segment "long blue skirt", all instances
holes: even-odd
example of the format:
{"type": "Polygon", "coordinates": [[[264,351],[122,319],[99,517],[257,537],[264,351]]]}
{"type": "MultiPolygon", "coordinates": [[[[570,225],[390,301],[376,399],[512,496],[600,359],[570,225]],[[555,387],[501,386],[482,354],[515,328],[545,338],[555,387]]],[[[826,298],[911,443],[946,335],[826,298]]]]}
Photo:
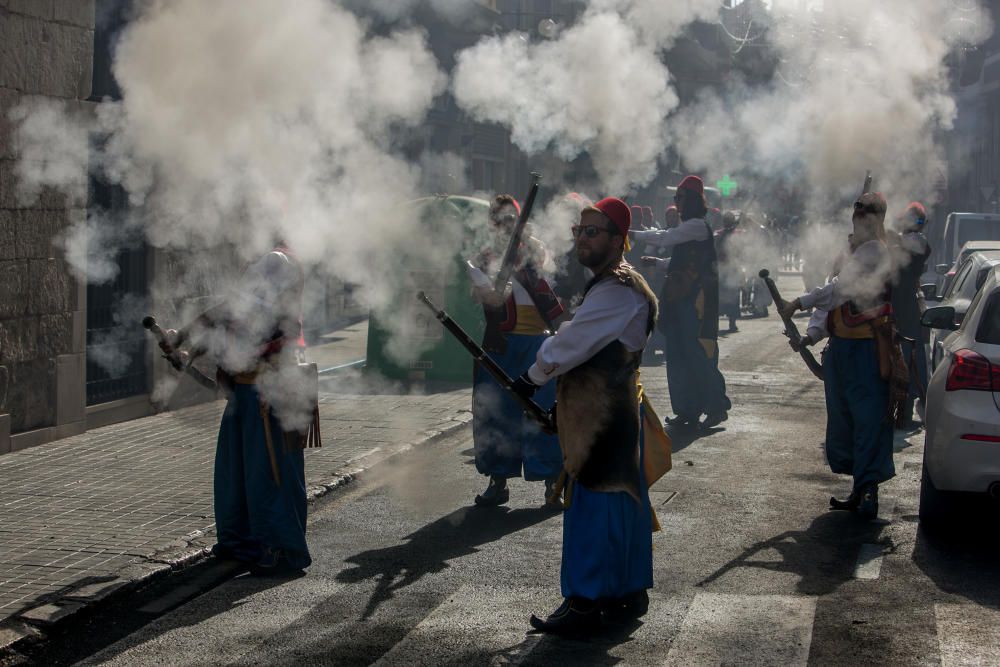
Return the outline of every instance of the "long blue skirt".
{"type": "Polygon", "coordinates": [[[307,507],[303,451],[286,451],[279,422],[271,415],[270,422],[272,440],[280,474],[280,485],[275,483],[268,454],[256,386],[237,384],[227,404],[220,426],[215,462],[214,501],[219,550],[252,564],[272,564],[277,556],[280,564],[293,568],[303,568],[312,564],[305,538],[307,507]]]}
{"type": "MultiPolygon", "coordinates": [[[[562,456],[557,437],[543,433],[536,422],[525,416],[518,402],[501,388],[489,374],[477,365],[475,369],[473,395],[473,437],[477,470],[482,474],[506,478],[519,477],[523,474],[526,480],[533,481],[556,477],[562,469],[562,456]]],[[[535,362],[537,351],[547,336],[506,335],[507,347],[505,353],[490,355],[511,377],[518,377],[535,362]]],[[[536,393],[533,400],[545,409],[550,409],[555,401],[555,382],[549,382],[536,393]]]]}
{"type": "MultiPolygon", "coordinates": [[[[573,482],[571,501],[564,514],[563,542],[561,572],[561,588],[563,597],[578,597],[594,600],[616,598],[651,588],[653,584],[652,565],[652,517],[646,482],[640,458],[641,485],[641,504],[624,492],[598,492],[589,490],[577,482],[573,482]]],[[[640,430],[640,453],[644,452],[644,438],[640,430]]]]}
{"type": "Polygon", "coordinates": [[[880,483],[895,476],[893,460],[893,424],[887,419],[888,385],[880,376],[874,339],[849,339],[832,337],[824,361],[825,390],[827,411],[826,452],[831,470],[835,473],[853,475],[855,489],[870,483],[880,483]]]}
{"type": "Polygon", "coordinates": [[[710,358],[699,341],[701,326],[694,303],[690,298],[674,303],[664,304],[661,319],[664,328],[666,369],[671,407],[676,415],[696,421],[703,414],[715,414],[731,410],[731,403],[726,394],[725,380],[718,367],[718,348],[710,358]]]}

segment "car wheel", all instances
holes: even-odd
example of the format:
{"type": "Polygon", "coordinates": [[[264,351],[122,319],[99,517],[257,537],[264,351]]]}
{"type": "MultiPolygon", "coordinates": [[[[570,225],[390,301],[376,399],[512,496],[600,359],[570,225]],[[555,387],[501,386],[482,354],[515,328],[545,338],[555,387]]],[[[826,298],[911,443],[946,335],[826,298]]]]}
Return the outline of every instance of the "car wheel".
{"type": "Polygon", "coordinates": [[[919,504],[919,516],[921,524],[930,529],[940,528],[945,526],[949,521],[954,519],[958,508],[958,494],[939,490],[934,485],[928,473],[925,460],[922,469],[919,504]]]}

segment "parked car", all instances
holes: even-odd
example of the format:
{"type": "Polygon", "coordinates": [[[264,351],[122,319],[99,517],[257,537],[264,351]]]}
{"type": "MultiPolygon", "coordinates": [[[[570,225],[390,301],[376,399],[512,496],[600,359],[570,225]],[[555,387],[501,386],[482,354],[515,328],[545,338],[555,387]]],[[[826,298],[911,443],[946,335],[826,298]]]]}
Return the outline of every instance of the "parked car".
{"type": "Polygon", "coordinates": [[[975,295],[961,324],[956,325],[954,308],[950,306],[931,307],[924,312],[921,323],[925,326],[950,332],[943,340],[944,358],[931,377],[927,390],[926,429],[919,512],[921,521],[929,526],[960,518],[965,509],[981,503],[992,503],[994,509],[1000,508],[1000,268],[993,267],[988,272],[981,290],[975,295]]]}
{"type": "Polygon", "coordinates": [[[943,295],[949,288],[956,274],[958,269],[967,257],[975,252],[980,252],[1000,250],[1000,239],[989,241],[969,241],[964,244],[958,254],[953,264],[940,264],[935,267],[935,271],[940,277],[934,281],[937,286],[937,293],[943,295]]]}
{"type": "Polygon", "coordinates": [[[933,228],[929,230],[932,249],[931,264],[932,268],[943,263],[950,266],[956,262],[959,253],[965,244],[970,241],[979,241],[1000,240],[1000,214],[960,212],[953,212],[948,214],[943,225],[940,229],[940,235],[936,234],[933,228]]]}
{"type": "MultiPolygon", "coordinates": [[[[929,301],[938,301],[935,305],[948,306],[954,309],[955,325],[961,324],[975,295],[984,283],[993,267],[1000,264],[1000,249],[986,252],[974,252],[965,257],[949,286],[940,300],[932,297],[929,301]]],[[[930,333],[929,355],[931,373],[935,369],[943,357],[943,340],[951,331],[932,329],[930,333]]]]}

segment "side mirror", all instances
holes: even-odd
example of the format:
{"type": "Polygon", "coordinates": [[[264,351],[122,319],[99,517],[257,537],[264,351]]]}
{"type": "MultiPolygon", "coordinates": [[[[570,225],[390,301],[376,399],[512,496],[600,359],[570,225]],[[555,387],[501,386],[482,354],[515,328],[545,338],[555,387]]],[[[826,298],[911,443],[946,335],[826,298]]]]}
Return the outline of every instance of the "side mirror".
{"type": "Polygon", "coordinates": [[[945,275],[948,271],[950,269],[950,265],[946,264],[937,264],[935,267],[935,272],[940,275],[945,275]]]}
{"type": "Polygon", "coordinates": [[[923,294],[925,301],[940,301],[941,297],[937,293],[937,285],[933,283],[926,284],[922,284],[920,288],[923,294]]]}
{"type": "Polygon", "coordinates": [[[939,306],[935,307],[929,308],[921,315],[920,325],[934,329],[955,330],[960,326],[955,322],[955,309],[950,306],[939,306]]]}

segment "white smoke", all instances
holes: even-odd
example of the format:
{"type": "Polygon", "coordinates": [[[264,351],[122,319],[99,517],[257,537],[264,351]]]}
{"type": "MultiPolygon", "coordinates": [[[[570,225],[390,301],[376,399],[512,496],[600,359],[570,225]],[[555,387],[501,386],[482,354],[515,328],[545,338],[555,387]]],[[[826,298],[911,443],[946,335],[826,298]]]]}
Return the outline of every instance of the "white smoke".
{"type": "Polygon", "coordinates": [[[86,202],[88,168],[90,157],[89,141],[90,126],[84,113],[70,104],[43,97],[25,97],[22,103],[10,109],[9,116],[14,128],[12,135],[14,149],[20,157],[14,168],[18,179],[17,198],[22,205],[29,206],[39,199],[44,188],[52,188],[68,196],[70,206],[81,206],[86,202]]]}
{"type": "Polygon", "coordinates": [[[390,21],[400,20],[407,17],[422,5],[429,7],[443,16],[452,20],[459,20],[469,16],[474,9],[474,0],[366,0],[367,9],[374,11],[390,21]]]}
{"type": "Polygon", "coordinates": [[[638,30],[613,11],[591,11],[551,41],[533,43],[517,33],[485,39],[458,55],[452,87],[458,104],[476,119],[500,123],[510,128],[515,145],[531,155],[552,148],[566,161],[588,152],[607,192],[624,192],[630,185],[647,183],[656,173],[658,160],[665,147],[667,114],[675,108],[678,98],[669,84],[669,72],[657,55],[655,44],[643,42],[638,30]]]}
{"type": "Polygon", "coordinates": [[[991,30],[989,19],[977,4],[969,3],[962,29],[954,29],[954,6],[938,0],[888,0],[876,4],[861,0],[823,3],[821,10],[805,2],[776,14],[766,35],[779,60],[775,80],[763,87],[735,83],[676,112],[670,122],[671,137],[690,168],[725,173],[764,174],[803,184],[809,190],[809,203],[815,215],[831,215],[844,197],[856,196],[866,167],[876,173],[876,187],[899,204],[931,194],[933,181],[942,168],[941,133],[951,128],[956,106],[950,94],[945,59],[955,48],[984,39],[991,30]]]}

